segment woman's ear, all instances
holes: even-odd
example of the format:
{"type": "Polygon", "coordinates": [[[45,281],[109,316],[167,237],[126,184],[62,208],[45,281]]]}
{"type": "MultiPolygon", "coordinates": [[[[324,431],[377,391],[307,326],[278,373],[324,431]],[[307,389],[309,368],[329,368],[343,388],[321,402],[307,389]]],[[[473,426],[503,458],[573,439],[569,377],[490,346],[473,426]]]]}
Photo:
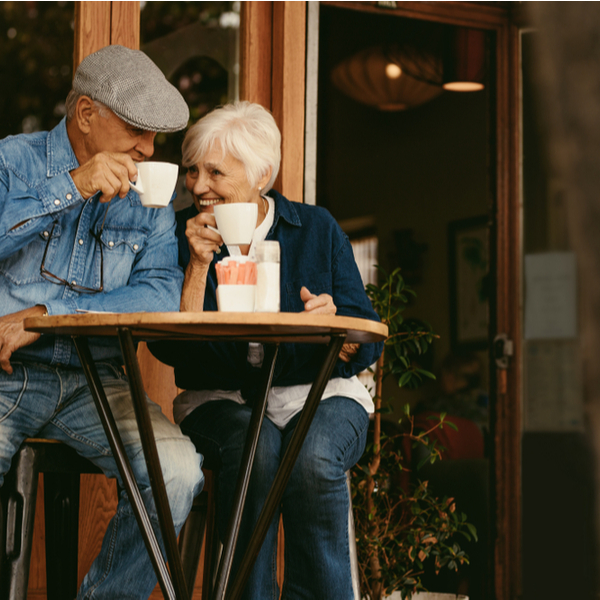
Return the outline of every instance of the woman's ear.
{"type": "Polygon", "coordinates": [[[91,122],[96,111],[93,101],[87,96],[81,96],[78,100],[76,105],[74,118],[79,128],[82,133],[89,133],[91,126],[91,122]]]}
{"type": "Polygon", "coordinates": [[[267,173],[259,180],[258,184],[259,190],[262,190],[270,180],[272,173],[272,167],[269,167],[267,173]]]}

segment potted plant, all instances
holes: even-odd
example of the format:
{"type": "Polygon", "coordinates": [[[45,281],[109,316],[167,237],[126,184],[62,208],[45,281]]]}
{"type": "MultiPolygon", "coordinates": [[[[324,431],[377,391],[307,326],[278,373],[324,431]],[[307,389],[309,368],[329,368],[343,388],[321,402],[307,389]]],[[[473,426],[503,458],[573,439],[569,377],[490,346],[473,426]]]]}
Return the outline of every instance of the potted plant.
{"type": "Polygon", "coordinates": [[[373,434],[361,459],[351,473],[351,482],[362,596],[366,599],[377,600],[398,591],[404,600],[423,588],[421,578],[427,560],[438,573],[442,568],[456,569],[469,560],[456,539],[458,535],[476,539],[476,529],[466,521],[465,515],[458,512],[452,498],[438,498],[429,492],[427,482],[407,478],[406,455],[416,446],[424,450],[421,464],[441,458],[441,449],[427,437],[437,427],[454,426],[444,420],[444,414],[424,431],[416,432],[413,418],[407,405],[400,423],[401,429],[389,433],[382,429],[382,415],[388,408],[382,406],[382,383],[387,376],[394,375],[400,387],[415,388],[427,378],[435,378],[432,373],[420,367],[413,359],[426,351],[436,335],[421,322],[404,319],[403,314],[410,297],[416,293],[406,285],[398,268],[389,275],[379,268],[383,282],[378,286],[370,284],[365,288],[381,321],[388,325],[389,333],[375,371],[375,413],[373,421],[373,434]]]}

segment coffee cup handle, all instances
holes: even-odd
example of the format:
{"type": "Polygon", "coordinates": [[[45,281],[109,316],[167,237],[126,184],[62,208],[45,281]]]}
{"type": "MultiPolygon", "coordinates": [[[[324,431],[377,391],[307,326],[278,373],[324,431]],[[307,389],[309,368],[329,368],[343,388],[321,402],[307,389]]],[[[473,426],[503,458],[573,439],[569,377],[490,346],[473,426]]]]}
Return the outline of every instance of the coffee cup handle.
{"type": "MultiPolygon", "coordinates": [[[[220,235],[220,233],[217,228],[207,224],[205,224],[205,226],[214,232],[220,235]]],[[[217,249],[216,253],[219,254],[221,253],[221,248],[217,249]]],[[[230,254],[232,254],[232,250],[230,247],[230,254]]],[[[235,254],[235,250],[233,250],[234,255],[235,254]]]]}
{"type": "Polygon", "coordinates": [[[143,187],[141,181],[136,182],[136,183],[129,181],[130,188],[134,190],[139,194],[143,194],[144,192],[143,187]]]}

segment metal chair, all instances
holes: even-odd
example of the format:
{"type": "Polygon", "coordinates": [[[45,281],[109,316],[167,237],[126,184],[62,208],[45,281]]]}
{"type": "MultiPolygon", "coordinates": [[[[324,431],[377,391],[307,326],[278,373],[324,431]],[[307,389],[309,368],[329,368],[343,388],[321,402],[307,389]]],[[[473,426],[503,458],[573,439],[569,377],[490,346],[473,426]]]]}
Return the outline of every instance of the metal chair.
{"type": "MultiPolygon", "coordinates": [[[[103,473],[100,469],[66,445],[54,440],[28,439],[23,444],[14,459],[0,492],[0,600],[26,600],[29,575],[39,474],[44,475],[44,498],[47,600],[59,600],[76,597],[78,586],[78,546],[80,475],[86,473],[103,473]]],[[[202,493],[196,498],[191,512],[180,534],[179,545],[187,586],[191,596],[197,573],[205,531],[206,533],[206,549],[204,563],[203,598],[210,598],[220,546],[216,530],[214,488],[216,481],[211,471],[205,471],[206,483],[202,493]]]]}
{"type": "Polygon", "coordinates": [[[72,448],[54,440],[28,439],[23,444],[14,459],[0,492],[0,600],[26,600],[28,582],[39,474],[44,474],[44,496],[47,600],[62,600],[75,597],[77,593],[77,569],[79,502],[79,478],[81,473],[102,473],[99,469],[88,460],[78,455],[72,448]]]}

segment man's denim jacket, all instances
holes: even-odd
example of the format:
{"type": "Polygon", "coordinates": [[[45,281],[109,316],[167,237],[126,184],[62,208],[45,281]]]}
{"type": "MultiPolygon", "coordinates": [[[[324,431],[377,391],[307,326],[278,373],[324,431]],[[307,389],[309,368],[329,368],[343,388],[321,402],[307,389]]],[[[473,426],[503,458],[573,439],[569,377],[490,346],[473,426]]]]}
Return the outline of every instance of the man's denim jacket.
{"type": "MultiPolygon", "coordinates": [[[[329,212],[323,208],[291,202],[274,190],[268,193],[275,201],[275,217],[266,239],[279,241],[281,250],[280,290],[282,312],[303,312],[304,305],[300,297],[300,288],[305,285],[315,295],[326,293],[332,296],[338,315],[379,320],[366,294],[349,240],[329,212]]],[[[203,389],[240,390],[247,399],[252,398],[257,382],[257,370],[247,363],[248,343],[177,342],[150,343],[150,350],[161,360],[174,366],[177,386],[184,389],[203,389]]],[[[310,383],[314,380],[322,361],[324,346],[309,344],[280,344],[273,381],[274,387],[310,383]]],[[[348,364],[338,359],[332,377],[347,378],[362,371],[376,362],[383,348],[383,343],[361,344],[358,352],[348,364]]],[[[190,257],[185,231],[185,222],[198,213],[193,206],[177,214],[177,235],[179,239],[180,263],[184,269],[190,257]]],[[[204,311],[217,311],[215,263],[228,255],[224,245],[221,254],[215,255],[207,276],[204,311]]]]}
{"type": "MultiPolygon", "coordinates": [[[[87,201],[80,195],[69,173],[79,166],[67,135],[65,119],[53,131],[8,137],[0,142],[0,316],[38,305],[44,305],[50,315],[75,313],[77,309],[116,312],[159,311],[178,311],[183,274],[177,263],[177,245],[173,208],[150,209],[143,207],[137,194],[131,190],[125,198],[115,197],[109,204],[99,203],[97,194],[87,201]],[[43,255],[52,230],[45,261],[45,269],[63,279],[90,288],[100,287],[100,250],[92,234],[99,231],[108,208],[101,240],[104,264],[103,273],[103,292],[92,294],[76,292],[68,287],[45,281],[40,272],[43,255]]],[[[13,360],[29,360],[43,363],[79,366],[79,361],[70,338],[44,335],[37,342],[14,353],[13,360]]],[[[118,341],[108,338],[94,338],[89,343],[95,359],[120,358],[118,341]]]]}

